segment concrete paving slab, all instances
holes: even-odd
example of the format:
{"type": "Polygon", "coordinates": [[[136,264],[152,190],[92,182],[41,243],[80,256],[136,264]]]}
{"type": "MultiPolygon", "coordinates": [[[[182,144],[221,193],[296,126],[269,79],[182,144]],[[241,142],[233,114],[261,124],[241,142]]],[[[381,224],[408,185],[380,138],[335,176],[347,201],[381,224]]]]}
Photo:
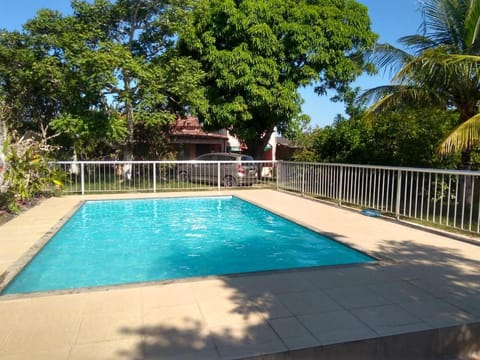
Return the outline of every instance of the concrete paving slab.
{"type": "Polygon", "coordinates": [[[405,302],[400,304],[401,307],[417,317],[421,319],[433,327],[446,327],[461,323],[475,321],[475,317],[455,306],[454,306],[443,300],[435,299],[430,301],[414,302],[405,302]]]}
{"type": "Polygon", "coordinates": [[[374,293],[378,294],[390,302],[390,303],[395,304],[406,302],[413,302],[430,301],[435,299],[431,294],[424,290],[411,284],[406,281],[401,280],[397,281],[393,281],[371,285],[368,286],[368,289],[374,293]]]}
{"type": "Polygon", "coordinates": [[[389,335],[419,331],[428,329],[431,327],[419,318],[406,311],[397,305],[389,304],[391,305],[384,305],[350,310],[352,314],[373,329],[376,333],[384,335],[389,335]]]}
{"type": "Polygon", "coordinates": [[[287,348],[281,339],[268,323],[261,323],[254,326],[242,324],[243,325],[214,327],[211,328],[212,333],[215,344],[222,358],[230,359],[235,358],[253,356],[286,351],[287,348]]]}
{"type": "Polygon", "coordinates": [[[167,287],[163,286],[146,286],[141,288],[141,292],[144,308],[153,308],[169,306],[196,304],[196,300],[190,284],[186,283],[177,283],[167,287]]]}
{"type": "Polygon", "coordinates": [[[298,316],[298,319],[309,332],[323,345],[339,343],[367,339],[377,337],[378,335],[374,330],[370,328],[364,323],[354,316],[347,310],[342,310],[338,311],[298,316]]]}
{"type": "Polygon", "coordinates": [[[135,339],[121,339],[123,340],[107,341],[93,343],[76,345],[72,348],[68,360],[92,360],[105,359],[103,360],[139,359],[143,358],[143,349],[138,347],[138,341],[135,339]]]}
{"type": "Polygon", "coordinates": [[[282,295],[268,294],[265,295],[259,295],[254,297],[250,297],[251,303],[257,308],[260,313],[262,313],[265,319],[274,319],[294,316],[280,301],[278,297],[282,295]]]}
{"type": "Polygon", "coordinates": [[[322,291],[318,290],[288,293],[278,295],[279,300],[287,309],[290,313],[296,316],[301,315],[312,314],[322,312],[329,312],[343,309],[339,304],[322,291]]]}
{"type": "Polygon", "coordinates": [[[476,318],[476,320],[480,320],[480,294],[476,295],[468,295],[460,297],[461,296],[456,296],[449,298],[443,299],[447,302],[453,305],[470,314],[476,318]]]}
{"type": "Polygon", "coordinates": [[[350,286],[346,286],[337,288],[325,289],[325,292],[333,299],[343,307],[348,309],[368,307],[376,306],[381,305],[388,304],[391,302],[379,294],[372,291],[367,287],[363,286],[358,286],[352,282],[350,286]]]}
{"type": "Polygon", "coordinates": [[[310,332],[301,324],[297,318],[293,317],[286,318],[282,318],[269,320],[269,324],[284,342],[289,350],[294,350],[309,347],[319,346],[320,344],[318,340],[314,338],[310,332]]]}
{"type": "Polygon", "coordinates": [[[85,199],[145,198],[171,196],[235,195],[275,212],[341,242],[377,257],[379,261],[375,263],[290,270],[155,283],[140,284],[17,296],[0,296],[0,359],[44,358],[53,359],[134,359],[229,359],[249,357],[281,358],[287,354],[293,358],[341,358],[353,352],[357,357],[376,355],[391,359],[404,348],[400,344],[413,344],[412,332],[427,326],[430,330],[419,333],[417,354],[432,353],[428,346],[432,345],[437,354],[478,353],[480,346],[479,326],[475,327],[480,317],[478,305],[480,298],[480,247],[384,220],[365,217],[355,212],[284,193],[267,190],[233,190],[221,192],[196,192],[152,194],[117,194],[52,198],[0,227],[0,274],[6,275],[22,255],[43,237],[48,237],[85,199]]]}

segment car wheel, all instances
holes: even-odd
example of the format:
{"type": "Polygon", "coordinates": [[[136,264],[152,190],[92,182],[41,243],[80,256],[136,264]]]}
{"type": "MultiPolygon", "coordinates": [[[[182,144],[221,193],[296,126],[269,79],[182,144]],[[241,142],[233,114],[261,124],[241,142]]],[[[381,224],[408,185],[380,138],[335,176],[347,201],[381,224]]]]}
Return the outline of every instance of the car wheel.
{"type": "Polygon", "coordinates": [[[189,177],[187,172],[185,171],[181,171],[183,172],[179,172],[177,176],[177,180],[180,182],[187,182],[189,181],[189,177]]]}
{"type": "Polygon", "coordinates": [[[223,179],[223,183],[224,187],[234,187],[238,184],[237,183],[236,179],[232,176],[227,176],[223,179]]]}

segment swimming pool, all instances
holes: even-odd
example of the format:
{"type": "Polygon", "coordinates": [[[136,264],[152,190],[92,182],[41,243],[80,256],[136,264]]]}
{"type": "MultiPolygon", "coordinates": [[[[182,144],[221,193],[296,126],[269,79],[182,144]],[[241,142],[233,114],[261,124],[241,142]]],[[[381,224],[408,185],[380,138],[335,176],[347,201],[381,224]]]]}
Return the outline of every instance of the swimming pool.
{"type": "Polygon", "coordinates": [[[330,265],[370,262],[373,258],[245,201],[233,196],[212,197],[87,201],[77,211],[5,289],[2,294],[25,293],[176,279],[182,278],[330,265]]]}

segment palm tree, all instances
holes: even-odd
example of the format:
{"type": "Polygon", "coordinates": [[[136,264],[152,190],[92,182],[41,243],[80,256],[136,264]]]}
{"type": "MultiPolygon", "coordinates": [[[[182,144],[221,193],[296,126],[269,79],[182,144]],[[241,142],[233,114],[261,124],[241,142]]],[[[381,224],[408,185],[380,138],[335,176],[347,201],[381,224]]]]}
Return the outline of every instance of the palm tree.
{"type": "Polygon", "coordinates": [[[367,110],[367,116],[371,116],[377,112],[388,111],[405,104],[415,106],[435,106],[458,111],[458,124],[447,137],[443,139],[438,147],[438,151],[444,154],[458,150],[462,152],[462,165],[469,165],[471,149],[480,143],[480,116],[479,112],[480,92],[480,0],[425,0],[421,2],[422,22],[418,34],[403,37],[399,41],[410,52],[399,49],[387,44],[378,44],[370,55],[371,62],[381,68],[388,69],[394,74],[391,85],[383,86],[368,90],[361,96],[375,103],[367,110]]]}

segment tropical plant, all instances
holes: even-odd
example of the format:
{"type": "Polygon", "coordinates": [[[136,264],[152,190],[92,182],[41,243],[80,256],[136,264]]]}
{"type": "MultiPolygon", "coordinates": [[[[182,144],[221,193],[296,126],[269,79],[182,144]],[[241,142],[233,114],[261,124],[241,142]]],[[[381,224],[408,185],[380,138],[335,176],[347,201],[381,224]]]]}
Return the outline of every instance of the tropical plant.
{"type": "Polygon", "coordinates": [[[24,137],[17,138],[14,134],[7,139],[6,154],[6,168],[4,176],[4,183],[0,192],[0,208],[8,210],[12,212],[17,212],[22,205],[27,205],[34,201],[38,196],[56,194],[60,191],[64,184],[65,180],[65,174],[51,167],[48,162],[48,155],[51,149],[41,141],[32,138],[24,137]]]}
{"type": "Polygon", "coordinates": [[[367,110],[367,116],[372,116],[376,113],[390,111],[400,106],[410,105],[418,108],[427,107],[454,110],[458,113],[458,122],[452,130],[439,144],[438,151],[443,154],[461,150],[464,166],[469,166],[471,150],[480,142],[480,117],[478,107],[480,99],[480,64],[478,60],[480,53],[480,0],[423,0],[421,5],[423,20],[418,34],[403,37],[399,41],[410,52],[396,48],[389,44],[378,44],[370,55],[370,60],[381,68],[389,69],[394,74],[391,85],[377,87],[366,91],[362,96],[376,102],[367,110]]]}

